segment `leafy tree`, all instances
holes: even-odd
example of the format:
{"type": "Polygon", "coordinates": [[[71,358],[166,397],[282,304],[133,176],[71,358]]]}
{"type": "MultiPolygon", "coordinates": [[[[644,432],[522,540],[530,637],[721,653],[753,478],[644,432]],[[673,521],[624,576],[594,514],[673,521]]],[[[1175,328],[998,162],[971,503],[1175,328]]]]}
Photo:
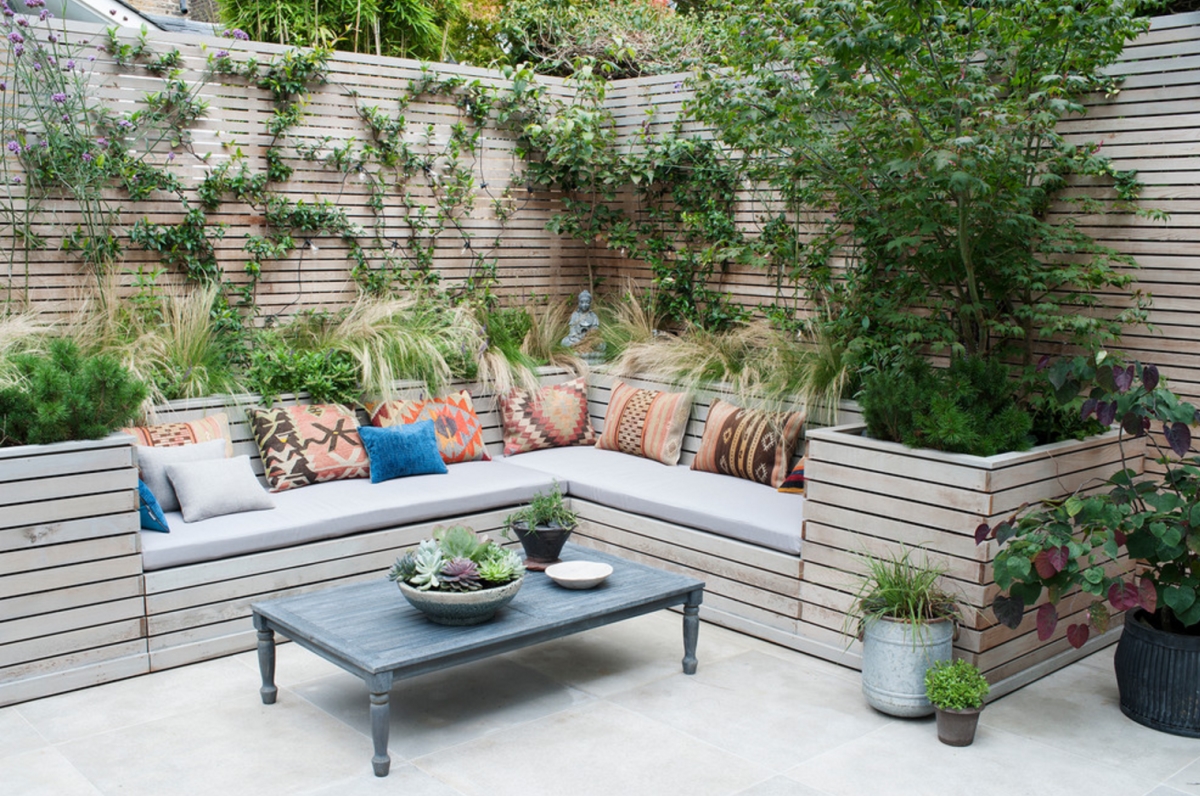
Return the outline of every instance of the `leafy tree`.
{"type": "Polygon", "coordinates": [[[1083,96],[1117,90],[1105,69],[1148,24],[1123,0],[1088,0],[1067,4],[1022,0],[885,0],[871,3],[842,0],[786,0],[744,7],[729,18],[722,42],[724,57],[705,73],[696,107],[728,146],[747,155],[752,177],[776,189],[788,208],[778,219],[792,232],[793,277],[805,286],[809,299],[824,304],[838,333],[863,345],[909,350],[950,347],[953,352],[987,355],[1015,343],[1028,365],[1037,337],[1059,336],[1091,346],[1117,337],[1123,325],[1145,318],[1142,302],[1108,318],[1088,313],[1102,291],[1130,286],[1133,260],[1089,238],[1073,213],[1129,212],[1140,188],[1133,172],[1118,171],[1097,144],[1069,139],[1055,129],[1061,119],[1084,112],[1083,96]],[[1093,190],[1070,200],[1062,191],[1077,176],[1114,186],[1115,206],[1095,199],[1093,190]]]}

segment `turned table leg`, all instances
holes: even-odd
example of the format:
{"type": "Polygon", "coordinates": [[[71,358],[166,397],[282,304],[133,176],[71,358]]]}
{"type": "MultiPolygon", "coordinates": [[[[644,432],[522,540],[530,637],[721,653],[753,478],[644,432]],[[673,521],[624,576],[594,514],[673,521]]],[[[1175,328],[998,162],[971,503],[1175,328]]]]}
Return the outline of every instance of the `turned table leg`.
{"type": "Polygon", "coordinates": [[[275,641],[274,632],[262,617],[254,615],[254,623],[257,631],[257,652],[262,684],[260,691],[261,697],[264,704],[274,704],[277,696],[277,688],[274,682],[275,670],[275,641]]]}
{"type": "Polygon", "coordinates": [[[699,609],[703,594],[701,588],[689,593],[684,606],[683,630],[684,644],[684,656],[682,663],[684,673],[690,675],[695,673],[697,668],[697,661],[696,652],[699,628],[699,609]]]}
{"type": "Polygon", "coordinates": [[[375,776],[384,777],[388,775],[390,768],[390,757],[388,753],[388,740],[390,725],[390,714],[389,697],[392,680],[391,674],[373,676],[368,682],[370,690],[370,716],[374,753],[372,764],[375,776]]]}

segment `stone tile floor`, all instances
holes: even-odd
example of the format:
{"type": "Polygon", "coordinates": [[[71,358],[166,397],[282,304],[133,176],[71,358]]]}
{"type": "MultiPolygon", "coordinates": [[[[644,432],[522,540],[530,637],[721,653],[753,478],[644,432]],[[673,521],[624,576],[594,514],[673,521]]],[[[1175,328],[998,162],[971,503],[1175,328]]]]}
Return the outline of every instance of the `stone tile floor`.
{"type": "Polygon", "coordinates": [[[1155,733],[1125,719],[1117,708],[1111,648],[995,702],[985,711],[974,746],[956,750],[938,743],[933,720],[898,720],[876,713],[862,701],[858,673],[707,624],[700,629],[700,671],[692,678],[680,673],[680,618],[664,612],[396,685],[392,695],[391,776],[379,780],[371,774],[367,697],[362,682],[290,643],[279,647],[277,705],[261,705],[256,657],[248,653],[0,709],[0,795],[19,796],[226,794],[366,794],[527,796],[604,794],[810,796],[817,794],[1037,794],[1200,795],[1200,741],[1155,733]]]}

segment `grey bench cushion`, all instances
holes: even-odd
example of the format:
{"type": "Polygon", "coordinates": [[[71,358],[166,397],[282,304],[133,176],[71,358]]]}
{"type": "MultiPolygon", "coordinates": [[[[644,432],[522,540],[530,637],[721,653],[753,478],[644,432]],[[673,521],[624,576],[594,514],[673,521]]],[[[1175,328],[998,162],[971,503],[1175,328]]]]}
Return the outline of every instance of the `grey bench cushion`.
{"type": "Polygon", "coordinates": [[[154,570],[266,550],[288,547],[313,541],[425,521],[444,519],[526,503],[535,493],[549,489],[553,479],[548,474],[500,461],[452,464],[447,475],[421,475],[374,484],[367,479],[334,481],[274,494],[276,509],[228,515],[186,524],[179,512],[167,512],[170,534],[142,533],[143,569],[154,570]]]}
{"type": "Polygon", "coordinates": [[[685,465],[672,466],[618,452],[583,447],[535,451],[510,457],[505,461],[555,476],[571,496],[613,508],[703,530],[792,554],[800,553],[804,498],[800,495],[780,493],[768,486],[729,476],[691,470],[685,465]]]}

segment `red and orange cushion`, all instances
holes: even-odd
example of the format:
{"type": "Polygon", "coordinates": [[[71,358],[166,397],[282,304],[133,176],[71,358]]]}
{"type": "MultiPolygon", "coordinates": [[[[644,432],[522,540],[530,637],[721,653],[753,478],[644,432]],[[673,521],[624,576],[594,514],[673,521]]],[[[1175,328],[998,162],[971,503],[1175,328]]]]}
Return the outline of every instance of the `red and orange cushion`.
{"type": "Polygon", "coordinates": [[[177,422],[138,427],[124,428],[120,430],[133,436],[137,445],[152,447],[174,447],[211,441],[217,439],[224,439],[226,443],[226,457],[231,457],[233,453],[232,441],[226,413],[219,413],[202,419],[188,422],[177,422]]]}
{"type": "Polygon", "coordinates": [[[333,480],[370,477],[369,457],[357,431],[357,420],[353,411],[341,405],[321,404],[267,408],[252,408],[248,410],[252,430],[260,451],[266,477],[271,486],[271,491],[278,492],[333,480]]]}
{"type": "Polygon", "coordinates": [[[779,488],[787,474],[805,419],[804,412],[774,413],[738,407],[716,398],[709,409],[700,446],[691,469],[735,476],[779,488]]]}
{"type": "Polygon", "coordinates": [[[561,384],[548,385],[534,391],[515,389],[499,398],[504,444],[504,456],[548,448],[595,444],[596,436],[588,415],[587,382],[581,377],[561,384]]]}
{"type": "Polygon", "coordinates": [[[440,454],[445,464],[473,461],[490,460],[484,445],[481,425],[469,393],[465,390],[455,394],[436,399],[422,400],[397,399],[367,406],[371,424],[377,427],[387,427],[410,424],[426,420],[432,420],[440,454]]]}
{"type": "Polygon", "coordinates": [[[672,393],[635,388],[618,381],[612,391],[605,418],[604,428],[596,444],[597,448],[617,451],[658,461],[668,465],[677,465],[682,449],[682,442],[691,408],[691,396],[686,393],[672,393]]]}

